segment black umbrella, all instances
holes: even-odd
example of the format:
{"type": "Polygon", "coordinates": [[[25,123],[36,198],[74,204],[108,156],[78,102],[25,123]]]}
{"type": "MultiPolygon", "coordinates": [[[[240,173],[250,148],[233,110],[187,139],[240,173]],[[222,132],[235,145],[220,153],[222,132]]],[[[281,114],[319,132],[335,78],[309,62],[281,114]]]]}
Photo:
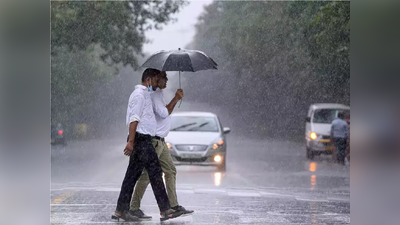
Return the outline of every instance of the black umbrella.
{"type": "Polygon", "coordinates": [[[150,56],[147,60],[141,67],[157,69],[161,71],[187,71],[194,72],[202,70],[217,69],[217,63],[203,52],[196,50],[181,50],[180,48],[177,50],[165,51],[161,51],[154,54],[150,56]]]}
{"type": "Polygon", "coordinates": [[[151,55],[141,67],[144,68],[150,68],[157,69],[161,71],[179,71],[179,85],[181,89],[181,76],[180,72],[185,71],[196,72],[196,71],[213,69],[217,70],[217,63],[213,59],[202,52],[197,50],[181,50],[180,48],[177,50],[165,51],[161,51],[151,55]]]}

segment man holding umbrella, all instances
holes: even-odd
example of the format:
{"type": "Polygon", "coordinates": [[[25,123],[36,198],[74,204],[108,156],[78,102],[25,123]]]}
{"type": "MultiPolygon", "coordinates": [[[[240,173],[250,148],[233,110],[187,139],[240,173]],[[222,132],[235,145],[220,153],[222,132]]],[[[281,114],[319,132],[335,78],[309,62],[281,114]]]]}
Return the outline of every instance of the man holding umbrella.
{"type": "Polygon", "coordinates": [[[129,134],[128,141],[124,150],[124,154],[130,157],[129,164],[121,188],[115,213],[111,219],[122,219],[126,221],[137,221],[138,217],[132,214],[129,210],[129,205],[135,184],[145,168],[149,175],[149,179],[156,199],[158,204],[161,216],[161,221],[180,216],[182,212],[171,209],[169,201],[162,178],[162,171],[161,166],[154,148],[152,144],[152,137],[156,135],[156,119],[153,110],[150,93],[154,91],[158,84],[158,80],[157,76],[161,71],[154,69],[146,69],[143,73],[142,80],[142,84],[136,86],[129,99],[126,122],[129,127],[129,134]]]}
{"type": "MultiPolygon", "coordinates": [[[[152,143],[155,148],[163,171],[165,175],[165,180],[169,201],[172,208],[173,209],[184,214],[189,214],[194,212],[191,210],[187,210],[178,204],[176,190],[176,168],[172,160],[172,158],[164,138],[167,136],[170,130],[171,123],[170,115],[179,100],[181,100],[183,96],[183,90],[179,89],[176,91],[175,96],[167,106],[166,104],[163,92],[167,85],[168,78],[166,72],[162,71],[159,75],[158,88],[151,95],[151,97],[157,125],[156,134],[152,139],[152,143]]],[[[144,170],[136,185],[134,193],[131,201],[130,212],[140,219],[151,219],[151,217],[144,214],[140,208],[140,202],[150,181],[146,170],[144,170]]]]}
{"type": "MultiPolygon", "coordinates": [[[[181,71],[187,71],[194,72],[202,70],[217,69],[217,63],[204,53],[196,50],[182,50],[179,48],[178,50],[166,51],[161,51],[156,53],[149,57],[141,67],[153,70],[157,70],[158,74],[162,71],[179,71],[179,84],[181,88],[181,78],[180,80],[181,71]]],[[[172,212],[168,215],[164,213],[164,216],[172,216],[176,217],[182,215],[182,213],[192,213],[193,211],[186,210],[184,207],[178,205],[176,198],[175,183],[176,171],[175,167],[169,166],[171,181],[167,181],[167,187],[171,190],[167,191],[170,196],[171,204],[176,204],[174,212],[172,212]]],[[[159,155],[161,160],[171,157],[167,146],[167,152],[164,151],[166,145],[163,139],[169,131],[169,119],[167,119],[162,129],[159,125],[160,130],[157,129],[159,132],[154,143],[164,147],[159,149],[159,155]],[[162,156],[163,153],[166,157],[162,156]]],[[[178,90],[175,98],[171,102],[170,104],[165,107],[165,102],[161,101],[162,105],[158,104],[160,111],[164,111],[164,118],[160,116],[159,121],[168,117],[171,113],[176,104],[183,96],[182,90],[178,90]],[[168,114],[165,118],[165,108],[167,109],[168,114]]],[[[140,211],[140,201],[143,195],[137,192],[137,196],[133,196],[132,210],[129,211],[128,215],[137,218],[150,218],[140,211]],[[137,216],[139,212],[140,216],[137,216]]],[[[152,175],[146,166],[146,170],[149,176],[150,182],[152,185],[154,193],[158,202],[155,188],[152,179],[152,175]]],[[[141,186],[143,192],[149,184],[144,182],[141,186]]],[[[158,98],[159,99],[163,99],[162,92],[158,98]]],[[[129,187],[134,186],[136,182],[136,178],[133,183],[129,187]]],[[[166,84],[162,85],[159,85],[165,88],[166,84]]],[[[167,165],[173,165],[170,161],[167,165]]],[[[130,188],[128,193],[132,193],[130,188]]],[[[154,155],[158,155],[154,151],[154,155]]],[[[164,73],[165,77],[166,79],[166,74],[164,73]]],[[[135,132],[130,132],[131,134],[135,132]]]]}

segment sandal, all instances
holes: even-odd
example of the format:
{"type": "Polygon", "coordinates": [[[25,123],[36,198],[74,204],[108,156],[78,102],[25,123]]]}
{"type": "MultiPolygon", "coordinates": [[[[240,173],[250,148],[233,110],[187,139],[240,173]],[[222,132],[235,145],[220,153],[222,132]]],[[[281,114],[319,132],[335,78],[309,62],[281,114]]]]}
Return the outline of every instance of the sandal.
{"type": "Polygon", "coordinates": [[[167,221],[165,220],[176,218],[182,215],[184,213],[181,211],[176,211],[172,209],[169,209],[165,211],[160,214],[161,216],[160,221],[167,221]]]}
{"type": "Polygon", "coordinates": [[[139,218],[133,215],[128,211],[125,211],[121,213],[120,211],[115,211],[114,215],[111,216],[111,219],[117,220],[119,222],[120,218],[121,219],[127,222],[130,221],[139,221],[139,218]]]}

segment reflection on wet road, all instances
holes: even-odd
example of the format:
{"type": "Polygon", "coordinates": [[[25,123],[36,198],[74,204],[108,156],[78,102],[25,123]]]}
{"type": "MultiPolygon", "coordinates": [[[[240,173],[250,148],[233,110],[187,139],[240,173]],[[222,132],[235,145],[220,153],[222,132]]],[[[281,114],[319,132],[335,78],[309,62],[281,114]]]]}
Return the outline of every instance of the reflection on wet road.
{"type": "MultiPolygon", "coordinates": [[[[192,216],[180,218],[168,222],[174,224],[334,224],[350,224],[350,167],[331,163],[329,156],[320,156],[311,161],[306,159],[304,143],[267,139],[251,139],[233,131],[227,137],[227,172],[220,172],[214,167],[187,165],[177,167],[177,191],[179,204],[196,211],[192,216]]],[[[51,202],[52,210],[51,219],[53,224],[72,224],[111,223],[110,216],[114,210],[121,183],[129,160],[122,153],[125,143],[125,135],[123,131],[120,137],[106,140],[72,141],[66,147],[52,146],[52,181],[51,202]]],[[[153,216],[153,220],[142,224],[158,224],[158,211],[150,185],[145,194],[142,205],[146,213],[153,216]]],[[[223,118],[230,127],[229,121],[223,118]]]]}
{"type": "MultiPolygon", "coordinates": [[[[178,219],[174,221],[183,224],[208,224],[212,223],[233,224],[280,224],[303,223],[314,224],[335,222],[346,223],[350,222],[350,209],[349,168],[333,164],[329,161],[329,157],[316,157],[315,161],[306,161],[301,143],[292,143],[275,141],[245,140],[241,137],[228,136],[228,150],[227,172],[219,172],[215,167],[197,166],[177,166],[177,189],[179,202],[186,207],[197,211],[193,216],[178,219]]],[[[52,147],[52,223],[110,223],[109,215],[114,209],[119,189],[129,160],[121,154],[123,146],[122,139],[102,141],[72,142],[66,147],[56,146],[52,147]]],[[[153,216],[153,221],[146,224],[157,224],[157,209],[150,185],[144,197],[143,206],[147,213],[153,216]]]]}

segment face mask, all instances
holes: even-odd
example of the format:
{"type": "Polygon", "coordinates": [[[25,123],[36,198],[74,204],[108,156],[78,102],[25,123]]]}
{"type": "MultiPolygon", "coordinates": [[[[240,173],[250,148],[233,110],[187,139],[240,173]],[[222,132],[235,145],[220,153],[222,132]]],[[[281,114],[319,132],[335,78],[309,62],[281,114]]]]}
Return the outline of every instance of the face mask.
{"type": "Polygon", "coordinates": [[[153,88],[149,83],[148,85],[148,90],[151,94],[154,90],[153,88]]]}
{"type": "Polygon", "coordinates": [[[148,87],[148,91],[151,93],[155,90],[153,88],[150,84],[148,87]]]}

